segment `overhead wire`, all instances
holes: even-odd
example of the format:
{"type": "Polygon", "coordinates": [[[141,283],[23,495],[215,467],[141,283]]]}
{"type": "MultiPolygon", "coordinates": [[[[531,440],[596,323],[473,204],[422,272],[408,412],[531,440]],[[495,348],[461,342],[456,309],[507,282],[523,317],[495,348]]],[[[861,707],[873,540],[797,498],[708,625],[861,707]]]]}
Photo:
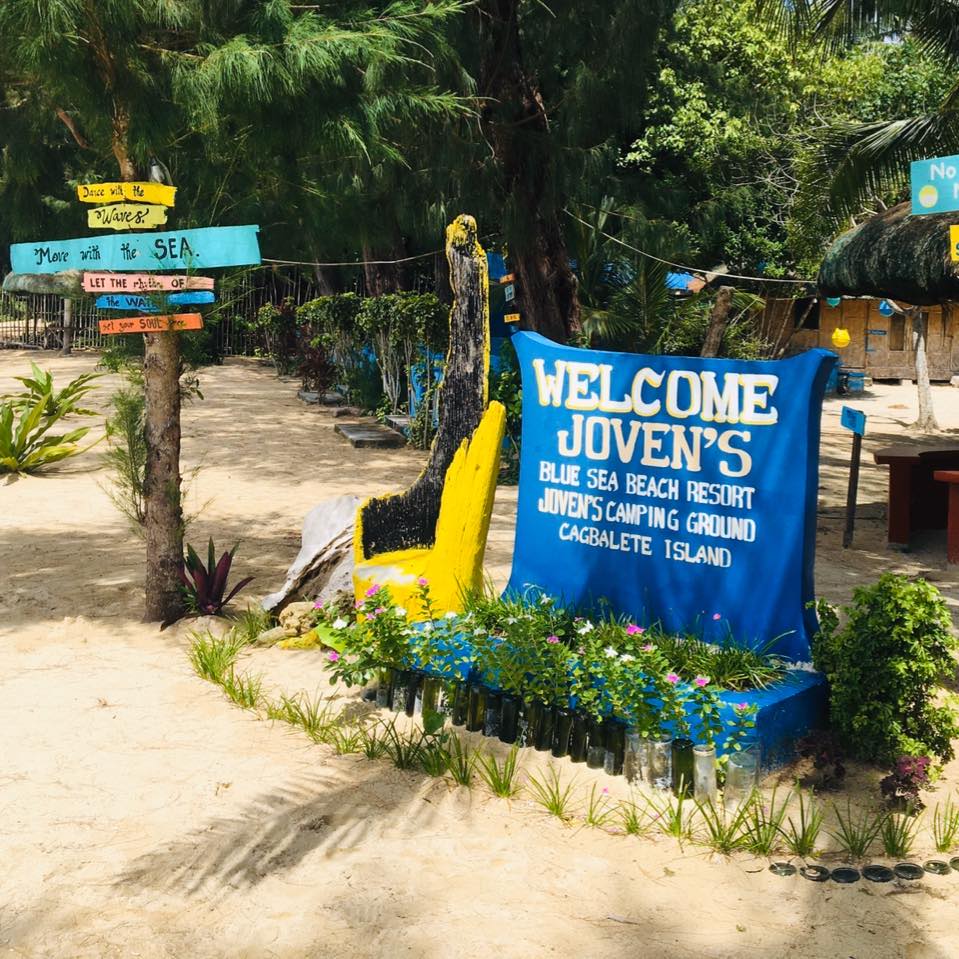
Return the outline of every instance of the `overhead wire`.
{"type": "Polygon", "coordinates": [[[760,277],[728,273],[724,272],[699,268],[677,263],[657,256],[632,245],[606,232],[578,216],[567,208],[563,208],[565,213],[583,225],[596,230],[603,236],[612,241],[635,253],[661,263],[689,273],[766,283],[781,283],[807,286],[815,284],[816,280],[806,279],[791,279],[771,277],[760,277]]]}

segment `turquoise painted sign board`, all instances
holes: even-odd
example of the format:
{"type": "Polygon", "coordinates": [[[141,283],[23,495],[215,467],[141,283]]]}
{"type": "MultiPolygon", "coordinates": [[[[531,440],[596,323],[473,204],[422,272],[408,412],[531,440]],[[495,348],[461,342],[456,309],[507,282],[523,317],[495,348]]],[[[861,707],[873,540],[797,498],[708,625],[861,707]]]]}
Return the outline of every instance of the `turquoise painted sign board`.
{"type": "Polygon", "coordinates": [[[959,211],[959,156],[952,156],[914,161],[910,166],[911,194],[911,214],[918,215],[959,211]]]}
{"type": "Polygon", "coordinates": [[[603,603],[646,627],[657,622],[670,631],[692,631],[715,643],[729,636],[756,647],[769,645],[782,656],[808,662],[810,636],[817,630],[816,614],[805,606],[812,599],[820,414],[827,380],[837,358],[825,350],[813,350],[787,360],[754,362],[602,352],[565,346],[526,331],[512,336],[522,371],[522,447],[513,567],[507,592],[532,598],[540,590],[586,610],[603,603]]]}
{"type": "Polygon", "coordinates": [[[131,311],[151,313],[159,313],[161,308],[154,299],[144,296],[120,294],[106,294],[96,298],[95,305],[97,309],[131,311]]]}
{"type": "Polygon", "coordinates": [[[261,260],[257,237],[259,226],[245,225],[135,234],[112,234],[62,240],[12,244],[11,249],[11,268],[16,273],[48,273],[71,269],[125,271],[160,270],[187,270],[260,264],[261,260]]]}
{"type": "Polygon", "coordinates": [[[861,436],[865,434],[866,424],[866,413],[847,406],[843,406],[841,410],[841,426],[861,436]]]}
{"type": "Polygon", "coordinates": [[[211,291],[188,291],[170,294],[167,298],[168,302],[172,305],[195,305],[212,304],[215,300],[215,294],[211,291]]]}

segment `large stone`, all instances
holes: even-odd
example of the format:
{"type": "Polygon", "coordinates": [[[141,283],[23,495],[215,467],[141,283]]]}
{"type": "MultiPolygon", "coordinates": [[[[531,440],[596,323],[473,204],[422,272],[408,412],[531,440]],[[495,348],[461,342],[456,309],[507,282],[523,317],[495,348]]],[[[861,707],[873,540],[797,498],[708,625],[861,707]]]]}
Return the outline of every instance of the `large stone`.
{"type": "Polygon", "coordinates": [[[282,610],[289,602],[291,597],[306,590],[308,586],[314,590],[320,588],[340,564],[344,557],[352,555],[353,532],[356,513],[360,501],[358,497],[351,495],[343,495],[323,502],[308,513],[303,526],[300,551],[287,572],[286,580],[280,590],[265,597],[261,603],[266,610],[282,610]]]}
{"type": "Polygon", "coordinates": [[[292,602],[286,606],[279,615],[279,625],[293,631],[297,636],[310,630],[314,624],[314,604],[310,602],[292,602]]]}

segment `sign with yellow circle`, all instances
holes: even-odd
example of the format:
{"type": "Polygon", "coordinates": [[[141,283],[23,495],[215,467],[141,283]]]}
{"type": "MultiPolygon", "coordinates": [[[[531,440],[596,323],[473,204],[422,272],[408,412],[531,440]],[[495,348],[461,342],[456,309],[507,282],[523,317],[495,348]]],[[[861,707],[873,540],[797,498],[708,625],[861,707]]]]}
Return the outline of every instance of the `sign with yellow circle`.
{"type": "Polygon", "coordinates": [[[838,349],[842,349],[848,346],[851,340],[848,330],[844,328],[836,328],[833,332],[831,338],[832,345],[838,349]]]}

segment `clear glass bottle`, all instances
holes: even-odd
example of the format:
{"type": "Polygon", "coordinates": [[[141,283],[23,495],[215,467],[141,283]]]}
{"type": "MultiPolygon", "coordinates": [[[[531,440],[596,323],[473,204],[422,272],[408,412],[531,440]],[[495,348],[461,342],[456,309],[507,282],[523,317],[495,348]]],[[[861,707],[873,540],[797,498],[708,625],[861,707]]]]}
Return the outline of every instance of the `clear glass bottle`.
{"type": "Polygon", "coordinates": [[[672,738],[667,734],[660,734],[650,738],[647,743],[649,775],[649,782],[655,789],[668,790],[672,788],[672,738]]]}
{"type": "Polygon", "coordinates": [[[724,800],[726,804],[738,805],[749,799],[759,785],[760,763],[760,749],[758,743],[745,744],[741,750],[730,753],[726,769],[726,780],[724,790],[724,800]]]}
{"type": "Polygon", "coordinates": [[[605,730],[602,722],[591,717],[588,721],[587,738],[587,747],[586,760],[588,768],[597,769],[603,769],[605,765],[606,745],[606,739],[605,730]]]}
{"type": "Polygon", "coordinates": [[[418,699],[418,710],[425,728],[430,731],[438,730],[444,725],[445,719],[441,711],[442,682],[439,678],[425,674],[419,686],[418,699]]]}
{"type": "Polygon", "coordinates": [[[487,690],[483,734],[488,737],[498,738],[501,730],[502,698],[501,694],[492,690],[487,690]]]}
{"type": "Polygon", "coordinates": [[[693,774],[694,797],[697,802],[703,804],[716,803],[717,797],[716,751],[714,746],[705,744],[696,744],[693,750],[694,767],[693,774]]]}
{"type": "Polygon", "coordinates": [[[641,736],[637,728],[631,726],[626,728],[625,739],[624,775],[627,782],[631,785],[638,785],[644,778],[644,768],[647,764],[645,754],[647,740],[641,736]]]}
{"type": "Polygon", "coordinates": [[[613,776],[623,775],[625,752],[625,736],[626,728],[623,724],[612,719],[607,719],[604,724],[606,733],[606,753],[604,759],[604,768],[606,773],[613,776]]]}
{"type": "Polygon", "coordinates": [[[382,709],[387,709],[390,705],[392,694],[392,676],[393,670],[388,667],[381,667],[377,672],[376,707],[382,709]]]}
{"type": "Polygon", "coordinates": [[[393,711],[398,713],[406,711],[408,694],[411,674],[409,670],[394,669],[393,673],[392,696],[391,704],[393,711]]]}

